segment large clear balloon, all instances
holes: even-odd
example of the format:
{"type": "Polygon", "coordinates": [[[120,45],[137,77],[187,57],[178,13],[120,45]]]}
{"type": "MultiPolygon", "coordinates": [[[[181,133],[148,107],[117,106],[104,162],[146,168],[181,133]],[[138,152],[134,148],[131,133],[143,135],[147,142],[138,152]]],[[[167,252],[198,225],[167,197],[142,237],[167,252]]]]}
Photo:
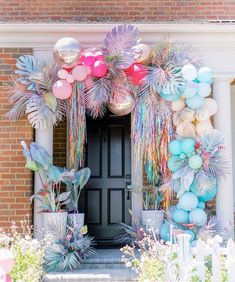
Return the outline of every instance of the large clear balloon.
{"type": "Polygon", "coordinates": [[[119,101],[116,99],[111,100],[108,104],[108,108],[112,113],[117,115],[120,116],[126,115],[133,111],[134,107],[135,109],[136,100],[135,96],[133,94],[129,93],[127,93],[124,98],[119,99],[119,101]]]}
{"type": "Polygon", "coordinates": [[[67,38],[62,38],[58,40],[54,46],[53,50],[53,54],[55,59],[58,64],[65,68],[71,68],[75,66],[81,56],[82,50],[81,44],[76,40],[72,38],[69,38],[65,37],[67,38]]]}

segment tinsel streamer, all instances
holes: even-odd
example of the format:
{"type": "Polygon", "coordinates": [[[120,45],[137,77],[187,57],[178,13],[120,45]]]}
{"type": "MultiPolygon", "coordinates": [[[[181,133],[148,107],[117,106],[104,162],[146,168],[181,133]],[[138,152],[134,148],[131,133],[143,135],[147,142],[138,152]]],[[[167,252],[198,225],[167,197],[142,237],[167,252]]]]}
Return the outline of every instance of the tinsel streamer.
{"type": "Polygon", "coordinates": [[[73,90],[72,95],[70,101],[70,125],[69,129],[70,143],[70,167],[77,170],[82,167],[83,167],[84,163],[85,144],[86,134],[86,120],[85,111],[84,90],[85,88],[83,83],[75,82],[73,85],[73,90]]]}
{"type": "MultiPolygon", "coordinates": [[[[172,139],[174,132],[172,120],[172,113],[169,102],[159,100],[158,96],[151,92],[151,99],[144,101],[138,98],[135,110],[132,127],[132,138],[135,145],[135,154],[142,152],[144,167],[147,177],[149,183],[153,185],[159,185],[162,180],[170,176],[170,172],[167,166],[167,164],[169,157],[168,147],[169,143],[172,139]]],[[[164,206],[169,207],[170,196],[171,196],[168,190],[165,194],[164,206]]]]}

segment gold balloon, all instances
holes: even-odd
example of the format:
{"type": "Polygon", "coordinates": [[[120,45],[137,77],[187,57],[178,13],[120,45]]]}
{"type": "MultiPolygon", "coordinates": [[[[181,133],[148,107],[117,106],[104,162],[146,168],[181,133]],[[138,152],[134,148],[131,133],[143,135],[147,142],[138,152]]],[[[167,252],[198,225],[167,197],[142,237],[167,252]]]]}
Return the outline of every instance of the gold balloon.
{"type": "Polygon", "coordinates": [[[196,136],[195,127],[191,122],[186,120],[187,121],[184,121],[180,123],[176,126],[176,131],[177,135],[178,135],[185,138],[187,137],[191,138],[195,138],[196,136]]]}
{"type": "Polygon", "coordinates": [[[80,43],[76,40],[72,38],[62,38],[58,40],[54,46],[53,50],[53,54],[55,59],[58,64],[63,66],[65,68],[69,68],[74,67],[76,63],[79,59],[81,55],[82,51],[82,48],[80,43]]]}
{"type": "Polygon", "coordinates": [[[150,59],[151,55],[151,48],[145,44],[136,44],[138,45],[134,46],[133,50],[135,51],[135,59],[137,63],[142,63],[147,64],[150,59]]]}
{"type": "Polygon", "coordinates": [[[129,93],[124,96],[126,97],[122,97],[124,98],[119,100],[121,101],[115,101],[113,98],[108,104],[108,108],[112,113],[117,115],[120,116],[126,115],[133,111],[133,110],[135,106],[136,100],[133,94],[129,93]]]}

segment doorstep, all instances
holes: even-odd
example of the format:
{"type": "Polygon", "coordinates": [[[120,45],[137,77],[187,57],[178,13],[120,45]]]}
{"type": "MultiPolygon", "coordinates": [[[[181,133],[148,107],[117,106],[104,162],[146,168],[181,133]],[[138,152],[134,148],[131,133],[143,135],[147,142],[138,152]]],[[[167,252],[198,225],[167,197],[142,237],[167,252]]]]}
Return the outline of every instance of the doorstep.
{"type": "Polygon", "coordinates": [[[118,249],[98,249],[96,255],[92,256],[83,262],[81,269],[64,273],[53,273],[47,274],[43,281],[44,282],[57,281],[61,282],[84,281],[84,282],[91,281],[113,281],[111,282],[120,281],[134,281],[136,277],[135,273],[131,268],[126,268],[124,263],[121,261],[122,255],[121,251],[118,249]]]}

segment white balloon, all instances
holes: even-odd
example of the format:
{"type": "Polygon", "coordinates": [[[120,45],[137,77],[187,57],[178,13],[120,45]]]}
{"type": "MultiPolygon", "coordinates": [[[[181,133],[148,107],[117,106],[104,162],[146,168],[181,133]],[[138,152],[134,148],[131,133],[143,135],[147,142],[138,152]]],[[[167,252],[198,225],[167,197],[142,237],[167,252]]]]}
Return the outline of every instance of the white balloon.
{"type": "Polygon", "coordinates": [[[196,136],[195,127],[191,122],[186,120],[186,121],[179,123],[176,127],[176,131],[177,135],[181,136],[182,137],[186,137],[195,138],[196,136]]]}
{"type": "Polygon", "coordinates": [[[211,117],[212,116],[217,112],[218,107],[217,103],[214,99],[210,98],[206,98],[204,102],[203,108],[204,107],[205,107],[209,113],[211,117]]]}
{"type": "Polygon", "coordinates": [[[198,84],[196,82],[192,81],[188,81],[185,88],[183,93],[182,96],[184,98],[189,98],[194,96],[195,94],[196,96],[198,84]]]}
{"type": "Polygon", "coordinates": [[[180,111],[181,110],[185,107],[185,103],[184,99],[181,98],[177,100],[172,102],[171,107],[172,110],[176,112],[180,111]]]}
{"type": "Polygon", "coordinates": [[[198,85],[198,90],[197,90],[199,95],[202,97],[206,97],[210,95],[211,93],[211,87],[208,83],[200,82],[198,85]]]}
{"type": "Polygon", "coordinates": [[[181,71],[183,75],[183,78],[189,81],[191,81],[195,79],[196,79],[197,75],[197,71],[196,67],[191,64],[187,64],[183,66],[181,71]]]}
{"type": "Polygon", "coordinates": [[[207,120],[199,122],[196,126],[196,132],[198,136],[200,136],[204,134],[210,133],[213,129],[213,127],[210,120],[207,120]]]}

